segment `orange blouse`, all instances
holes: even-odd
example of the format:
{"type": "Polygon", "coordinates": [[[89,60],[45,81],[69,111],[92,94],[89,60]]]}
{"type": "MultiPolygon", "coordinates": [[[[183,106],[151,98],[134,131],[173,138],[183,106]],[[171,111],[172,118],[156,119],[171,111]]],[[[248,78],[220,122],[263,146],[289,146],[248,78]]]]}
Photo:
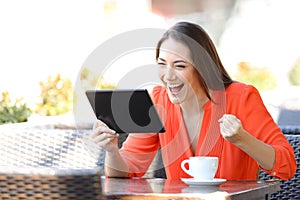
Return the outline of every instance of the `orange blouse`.
{"type": "Polygon", "coordinates": [[[156,106],[164,124],[166,129],[166,133],[154,134],[130,134],[124,143],[120,153],[129,165],[131,176],[142,176],[146,172],[154,157],[159,146],[161,147],[162,157],[168,179],[179,179],[182,177],[190,177],[181,169],[180,164],[183,160],[196,155],[219,156],[219,166],[215,177],[230,180],[256,180],[259,167],[257,162],[233,144],[224,140],[220,133],[218,119],[225,113],[234,115],[241,120],[243,128],[255,137],[264,142],[274,147],[276,154],[276,161],[272,170],[266,172],[273,176],[283,179],[287,179],[292,178],[296,170],[296,163],[293,149],[286,139],[280,129],[273,120],[263,103],[258,91],[252,86],[235,82],[226,88],[225,92],[213,92],[212,96],[213,102],[207,102],[204,107],[204,114],[197,147],[194,155],[192,152],[188,135],[184,122],[179,105],[171,103],[165,89],[159,85],[154,88],[152,93],[153,101],[156,106]]]}

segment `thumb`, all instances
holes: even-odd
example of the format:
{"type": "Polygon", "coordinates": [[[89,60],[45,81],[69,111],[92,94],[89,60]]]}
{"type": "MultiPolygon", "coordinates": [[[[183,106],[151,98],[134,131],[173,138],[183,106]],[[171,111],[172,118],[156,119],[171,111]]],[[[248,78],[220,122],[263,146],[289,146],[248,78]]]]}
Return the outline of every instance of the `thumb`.
{"type": "Polygon", "coordinates": [[[98,128],[96,127],[100,127],[99,126],[104,124],[102,121],[97,119],[97,121],[96,119],[93,125],[93,129],[98,128]]]}

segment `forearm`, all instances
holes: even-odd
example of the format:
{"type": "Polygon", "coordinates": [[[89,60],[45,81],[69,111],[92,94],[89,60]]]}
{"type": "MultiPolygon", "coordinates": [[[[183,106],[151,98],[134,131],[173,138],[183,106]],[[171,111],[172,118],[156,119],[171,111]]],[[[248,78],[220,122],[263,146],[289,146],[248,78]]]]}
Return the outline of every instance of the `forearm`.
{"type": "Polygon", "coordinates": [[[242,129],[241,131],[242,133],[239,142],[235,143],[236,147],[237,146],[255,160],[256,160],[259,165],[263,168],[267,170],[269,170],[273,169],[275,163],[275,159],[276,157],[274,148],[270,145],[266,144],[253,136],[249,133],[246,131],[242,129]]]}
{"type": "Polygon", "coordinates": [[[127,164],[123,159],[118,150],[117,150],[113,152],[106,152],[105,165],[105,171],[107,176],[110,177],[128,177],[129,173],[129,168],[127,164]]]}

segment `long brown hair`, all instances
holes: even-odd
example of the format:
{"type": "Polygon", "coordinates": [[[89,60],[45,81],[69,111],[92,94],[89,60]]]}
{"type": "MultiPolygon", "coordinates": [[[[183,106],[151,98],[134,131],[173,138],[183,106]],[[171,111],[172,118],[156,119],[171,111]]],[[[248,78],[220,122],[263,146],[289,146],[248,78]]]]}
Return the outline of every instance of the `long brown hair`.
{"type": "Polygon", "coordinates": [[[234,81],[231,78],[224,67],[220,59],[215,46],[211,39],[204,29],[200,26],[196,24],[187,22],[178,22],[168,30],[164,34],[158,42],[156,49],[156,60],[158,59],[160,51],[160,47],[165,40],[171,38],[186,45],[190,49],[192,62],[193,66],[197,69],[200,83],[207,97],[212,100],[208,90],[220,90],[224,89],[234,81]]]}

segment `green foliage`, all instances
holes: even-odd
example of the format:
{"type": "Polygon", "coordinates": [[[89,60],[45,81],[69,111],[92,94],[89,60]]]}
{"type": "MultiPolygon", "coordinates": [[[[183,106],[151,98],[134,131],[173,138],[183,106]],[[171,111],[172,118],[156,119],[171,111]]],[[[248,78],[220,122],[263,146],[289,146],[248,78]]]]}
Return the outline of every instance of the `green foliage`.
{"type": "Polygon", "coordinates": [[[30,109],[30,108],[27,107],[26,103],[23,103],[22,98],[19,98],[17,99],[13,102],[10,97],[9,92],[3,92],[2,94],[2,98],[0,102],[0,124],[12,123],[25,122],[26,122],[28,118],[31,114],[32,113],[30,109]]]}
{"type": "Polygon", "coordinates": [[[235,78],[239,81],[249,84],[253,85],[259,90],[267,90],[274,89],[276,86],[276,79],[274,75],[269,72],[266,68],[260,68],[252,66],[249,63],[245,62],[240,62],[238,66],[238,72],[235,78]]]}
{"type": "Polygon", "coordinates": [[[37,105],[36,112],[42,115],[50,116],[54,116],[63,114],[67,113],[71,111],[73,107],[73,94],[74,90],[72,84],[72,83],[69,79],[65,79],[60,76],[60,74],[58,74],[54,77],[49,76],[46,82],[40,82],[40,90],[41,88],[40,100],[37,105]]]}
{"type": "Polygon", "coordinates": [[[291,84],[296,86],[300,86],[300,58],[298,58],[296,62],[293,66],[289,73],[289,80],[291,84]]]}

